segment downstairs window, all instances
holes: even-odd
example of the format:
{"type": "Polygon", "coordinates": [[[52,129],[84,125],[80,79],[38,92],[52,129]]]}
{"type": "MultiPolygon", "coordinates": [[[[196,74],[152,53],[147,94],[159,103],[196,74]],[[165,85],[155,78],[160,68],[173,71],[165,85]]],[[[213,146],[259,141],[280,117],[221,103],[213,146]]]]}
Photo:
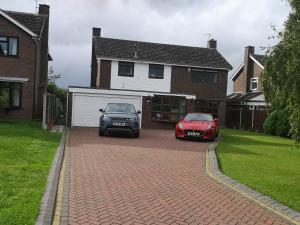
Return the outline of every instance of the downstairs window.
{"type": "Polygon", "coordinates": [[[3,104],[3,108],[8,109],[20,109],[21,107],[21,100],[22,90],[22,86],[20,83],[16,83],[0,82],[0,97],[3,104]]]}

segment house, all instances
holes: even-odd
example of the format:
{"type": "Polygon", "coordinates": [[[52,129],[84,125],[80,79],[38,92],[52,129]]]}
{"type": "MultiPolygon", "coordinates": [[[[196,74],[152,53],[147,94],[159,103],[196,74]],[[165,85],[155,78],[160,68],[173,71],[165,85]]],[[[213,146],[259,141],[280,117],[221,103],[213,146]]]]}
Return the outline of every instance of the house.
{"type": "Polygon", "coordinates": [[[262,91],[262,85],[261,74],[264,68],[264,62],[266,58],[262,55],[255,54],[255,49],[251,46],[246,46],[244,53],[244,60],[242,64],[232,76],[231,79],[233,82],[233,93],[227,97],[226,127],[262,131],[262,126],[264,121],[267,116],[269,105],[265,100],[264,95],[262,91]]]}
{"type": "Polygon", "coordinates": [[[134,104],[137,110],[141,110],[141,123],[143,128],[168,128],[173,127],[180,117],[188,112],[210,112],[218,119],[221,125],[225,125],[225,108],[228,71],[233,68],[217,50],[217,43],[214,39],[208,40],[208,48],[193,47],[117,39],[101,37],[101,28],[94,28],[92,40],[91,81],[89,88],[75,87],[69,87],[69,125],[74,126],[98,126],[99,114],[98,109],[110,102],[128,102],[134,104]]]}
{"type": "Polygon", "coordinates": [[[43,112],[43,96],[47,89],[48,75],[48,61],[51,60],[48,49],[49,17],[49,5],[39,5],[39,12],[35,14],[29,13],[8,11],[0,9],[0,94],[5,102],[5,110],[0,113],[0,118],[24,118],[41,119],[43,112]]]}

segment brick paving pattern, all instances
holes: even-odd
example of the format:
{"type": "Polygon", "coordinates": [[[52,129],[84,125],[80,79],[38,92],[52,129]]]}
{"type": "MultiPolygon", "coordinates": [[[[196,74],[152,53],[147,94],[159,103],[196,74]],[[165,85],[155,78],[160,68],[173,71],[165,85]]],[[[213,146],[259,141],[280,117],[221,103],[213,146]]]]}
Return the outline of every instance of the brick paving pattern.
{"type": "Polygon", "coordinates": [[[271,224],[275,225],[284,224],[290,224],[278,216],[210,178],[205,172],[205,150],[210,143],[176,140],[173,131],[167,130],[143,130],[139,139],[116,137],[98,137],[97,129],[77,128],[70,131],[70,137],[68,146],[70,162],[69,216],[68,221],[69,225],[128,224],[184,224],[222,225],[229,224],[256,225],[271,224]]]}

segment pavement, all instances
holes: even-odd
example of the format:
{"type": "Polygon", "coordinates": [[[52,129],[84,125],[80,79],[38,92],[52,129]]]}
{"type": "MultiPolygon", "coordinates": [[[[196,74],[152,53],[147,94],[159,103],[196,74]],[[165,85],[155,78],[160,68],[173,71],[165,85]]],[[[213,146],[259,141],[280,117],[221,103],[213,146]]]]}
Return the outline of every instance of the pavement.
{"type": "Polygon", "coordinates": [[[230,225],[239,224],[243,225],[284,224],[291,224],[276,214],[208,176],[205,169],[205,152],[210,143],[206,142],[175,140],[174,131],[168,130],[142,130],[140,138],[120,137],[99,137],[97,128],[71,128],[69,135],[67,161],[68,168],[66,173],[65,185],[68,189],[65,193],[63,206],[67,211],[67,218],[63,218],[65,224],[74,225],[123,224],[173,224],[192,225],[196,224],[211,225],[230,225]]]}

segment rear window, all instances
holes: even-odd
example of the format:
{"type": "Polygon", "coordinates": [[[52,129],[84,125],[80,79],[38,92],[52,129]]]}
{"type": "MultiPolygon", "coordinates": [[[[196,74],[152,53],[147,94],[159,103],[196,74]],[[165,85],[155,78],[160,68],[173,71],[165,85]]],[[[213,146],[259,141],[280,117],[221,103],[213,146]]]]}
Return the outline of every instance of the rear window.
{"type": "Polygon", "coordinates": [[[184,120],[191,121],[213,121],[213,119],[212,115],[208,114],[198,113],[189,113],[191,114],[187,114],[184,119],[184,120]]]}
{"type": "Polygon", "coordinates": [[[136,113],[136,111],[133,105],[131,104],[124,104],[120,103],[116,104],[109,103],[111,104],[108,104],[105,110],[105,112],[109,112],[113,113],[111,112],[120,113],[136,113]]]}

